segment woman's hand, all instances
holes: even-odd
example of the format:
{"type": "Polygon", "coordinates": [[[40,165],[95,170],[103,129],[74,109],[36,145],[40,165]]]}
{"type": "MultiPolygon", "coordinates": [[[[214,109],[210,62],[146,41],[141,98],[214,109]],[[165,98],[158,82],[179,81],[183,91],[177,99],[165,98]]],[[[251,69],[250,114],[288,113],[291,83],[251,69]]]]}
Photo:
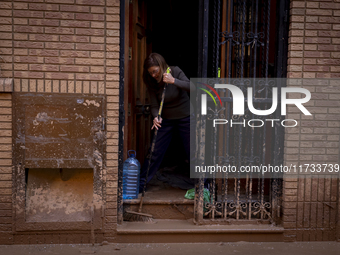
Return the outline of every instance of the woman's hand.
{"type": "Polygon", "coordinates": [[[151,131],[154,127],[155,128],[158,130],[159,127],[160,129],[161,125],[160,124],[162,123],[162,119],[160,116],[158,120],[158,117],[155,117],[153,120],[153,125],[151,129],[151,131]]]}
{"type": "Polygon", "coordinates": [[[164,73],[163,76],[163,82],[166,83],[170,84],[174,84],[175,80],[171,74],[172,73],[164,73]]]}

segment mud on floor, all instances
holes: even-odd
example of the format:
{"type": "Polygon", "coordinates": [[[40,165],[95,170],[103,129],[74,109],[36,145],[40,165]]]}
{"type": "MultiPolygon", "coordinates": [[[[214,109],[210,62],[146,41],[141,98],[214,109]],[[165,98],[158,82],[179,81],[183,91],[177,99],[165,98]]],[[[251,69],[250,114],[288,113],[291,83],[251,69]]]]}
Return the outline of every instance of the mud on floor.
{"type": "Polygon", "coordinates": [[[136,254],[141,255],[145,254],[150,255],[168,255],[213,254],[238,254],[267,255],[284,255],[288,254],[311,255],[327,254],[328,255],[338,255],[340,248],[340,242],[303,242],[289,243],[279,242],[267,243],[259,242],[255,243],[251,242],[237,242],[233,243],[221,242],[219,243],[174,243],[168,244],[164,243],[152,244],[112,244],[104,243],[100,245],[65,245],[11,245],[0,246],[0,254],[13,255],[22,255],[33,254],[31,255],[54,254],[70,255],[79,254],[97,254],[101,255],[108,254],[118,254],[131,255],[136,254]]]}

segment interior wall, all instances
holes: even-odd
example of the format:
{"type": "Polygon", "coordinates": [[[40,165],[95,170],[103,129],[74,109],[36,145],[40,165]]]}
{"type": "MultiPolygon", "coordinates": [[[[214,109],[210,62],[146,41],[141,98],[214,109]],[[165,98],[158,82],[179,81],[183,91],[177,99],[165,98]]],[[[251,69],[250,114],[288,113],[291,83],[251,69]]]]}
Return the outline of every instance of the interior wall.
{"type": "MultiPolygon", "coordinates": [[[[178,0],[168,0],[162,1],[152,0],[150,4],[150,12],[152,28],[149,37],[148,42],[152,44],[152,51],[161,54],[169,65],[178,66],[185,74],[189,79],[197,77],[198,65],[198,59],[197,55],[198,49],[198,13],[199,1],[195,0],[188,0],[184,1],[178,0]]],[[[183,164],[185,157],[185,152],[180,138],[177,132],[174,137],[164,158],[162,166],[174,166],[183,164]]]]}

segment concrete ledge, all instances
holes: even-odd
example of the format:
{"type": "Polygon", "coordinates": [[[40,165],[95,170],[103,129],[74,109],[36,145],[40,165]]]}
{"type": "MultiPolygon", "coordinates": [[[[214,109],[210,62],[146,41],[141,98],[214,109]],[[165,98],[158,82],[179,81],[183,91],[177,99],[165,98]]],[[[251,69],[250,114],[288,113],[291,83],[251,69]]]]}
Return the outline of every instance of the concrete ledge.
{"type": "Polygon", "coordinates": [[[190,220],[156,220],[156,223],[132,222],[125,222],[117,227],[117,241],[122,242],[152,242],[156,243],[165,242],[216,242],[227,241],[231,242],[242,241],[266,241],[268,242],[283,241],[283,234],[284,230],[282,227],[278,227],[266,224],[262,225],[196,225],[190,220]]]}

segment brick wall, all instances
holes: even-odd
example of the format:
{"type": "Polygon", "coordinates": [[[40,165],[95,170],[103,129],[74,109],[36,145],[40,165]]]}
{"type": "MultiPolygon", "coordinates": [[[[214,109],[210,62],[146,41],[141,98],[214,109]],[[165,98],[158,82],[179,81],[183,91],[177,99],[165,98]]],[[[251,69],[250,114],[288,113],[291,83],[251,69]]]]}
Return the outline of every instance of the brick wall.
{"type": "Polygon", "coordinates": [[[7,244],[11,243],[13,239],[12,234],[12,122],[12,110],[11,93],[6,93],[0,92],[0,195],[0,244],[7,244]]]}
{"type": "MultiPolygon", "coordinates": [[[[107,95],[107,166],[104,170],[104,175],[106,208],[105,231],[102,235],[106,240],[113,241],[116,221],[116,205],[118,164],[118,116],[119,100],[118,96],[119,80],[119,0],[5,0],[0,2],[0,57],[1,77],[14,78],[14,92],[65,93],[80,93],[103,94],[107,95]]],[[[0,93],[0,233],[4,236],[11,233],[12,198],[11,155],[11,97],[11,93],[0,93]]],[[[65,241],[67,238],[51,234],[51,238],[45,237],[45,241],[41,241],[39,235],[29,241],[25,236],[15,234],[14,243],[28,243],[47,242],[52,239],[54,243],[62,242],[76,242],[71,240],[65,241]]],[[[0,243],[4,243],[3,239],[0,239],[0,243]]]]}
{"type": "MultiPolygon", "coordinates": [[[[339,52],[340,46],[340,0],[321,0],[317,1],[308,0],[304,1],[291,1],[290,17],[288,78],[340,78],[340,56],[339,52]]],[[[322,164],[339,164],[340,104],[340,82],[328,82],[314,80],[298,85],[307,88],[312,94],[312,99],[305,105],[313,116],[306,116],[302,114],[296,108],[289,108],[286,117],[298,120],[299,128],[286,129],[285,144],[285,165],[295,164],[299,165],[307,163],[322,164]]],[[[339,194],[338,180],[339,175],[329,175],[324,178],[311,178],[311,176],[294,175],[285,178],[283,200],[285,236],[285,241],[327,241],[336,239],[336,226],[339,219],[337,215],[339,194]]]]}

